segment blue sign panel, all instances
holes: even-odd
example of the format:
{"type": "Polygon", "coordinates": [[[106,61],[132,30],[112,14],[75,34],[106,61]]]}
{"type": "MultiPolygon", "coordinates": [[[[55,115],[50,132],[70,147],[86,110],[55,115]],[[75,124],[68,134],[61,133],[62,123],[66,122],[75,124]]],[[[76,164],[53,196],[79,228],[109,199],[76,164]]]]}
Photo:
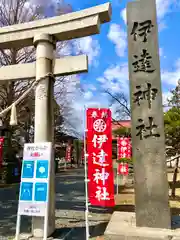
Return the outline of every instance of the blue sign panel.
{"type": "Polygon", "coordinates": [[[36,173],[36,178],[48,178],[48,174],[49,162],[48,160],[37,160],[36,173]]]}
{"type": "Polygon", "coordinates": [[[33,183],[31,182],[23,182],[21,183],[20,194],[20,200],[23,201],[32,201],[33,187],[33,183]]]}
{"type": "Polygon", "coordinates": [[[35,183],[35,195],[34,200],[37,201],[46,202],[47,200],[47,183],[46,183],[39,182],[35,183]]]}
{"type": "Polygon", "coordinates": [[[34,161],[30,161],[24,160],[23,162],[22,177],[23,178],[33,178],[34,174],[34,161]]]}

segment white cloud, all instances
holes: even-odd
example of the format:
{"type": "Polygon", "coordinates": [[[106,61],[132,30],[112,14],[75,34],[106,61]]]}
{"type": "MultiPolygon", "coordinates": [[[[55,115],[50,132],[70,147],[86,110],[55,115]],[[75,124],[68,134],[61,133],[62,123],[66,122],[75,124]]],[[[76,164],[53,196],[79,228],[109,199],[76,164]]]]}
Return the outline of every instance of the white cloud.
{"type": "Polygon", "coordinates": [[[92,91],[96,91],[97,89],[93,84],[89,84],[88,86],[87,84],[87,88],[91,90],[92,91]]]}
{"type": "Polygon", "coordinates": [[[124,57],[125,53],[127,46],[127,35],[125,31],[119,26],[121,25],[115,24],[111,24],[110,27],[107,37],[115,44],[116,51],[117,55],[122,57],[123,55],[124,57]]]}
{"type": "Polygon", "coordinates": [[[126,8],[124,8],[121,12],[120,14],[125,24],[127,23],[127,19],[126,8]]]}
{"type": "Polygon", "coordinates": [[[159,54],[162,58],[163,54],[163,49],[161,48],[159,48],[159,54]]]}
{"type": "Polygon", "coordinates": [[[110,67],[104,72],[103,76],[98,78],[97,81],[100,81],[98,82],[102,83],[102,87],[105,89],[109,89],[112,93],[116,93],[120,91],[127,91],[129,82],[128,80],[129,78],[128,71],[128,67],[127,63],[122,63],[124,64],[118,64],[110,67]]]}
{"type": "Polygon", "coordinates": [[[72,48],[72,44],[69,43],[71,42],[59,42],[57,43],[57,47],[56,51],[59,56],[64,57],[62,56],[67,56],[71,55],[73,50],[72,48]]]}
{"type": "Polygon", "coordinates": [[[165,22],[161,21],[158,23],[158,31],[160,32],[167,28],[167,24],[166,26],[165,22]]]}
{"type": "Polygon", "coordinates": [[[99,56],[100,52],[100,46],[98,40],[94,39],[90,36],[86,36],[88,37],[81,38],[77,40],[74,40],[73,43],[75,50],[76,55],[82,53],[87,54],[88,56],[88,63],[91,65],[96,65],[96,67],[98,63],[97,58],[99,56]]]}
{"type": "Polygon", "coordinates": [[[84,93],[84,97],[86,100],[90,100],[93,96],[93,93],[90,91],[88,91],[84,93]]]}
{"type": "Polygon", "coordinates": [[[35,5],[46,6],[47,7],[53,4],[53,5],[64,4],[64,0],[59,0],[61,1],[55,0],[29,0],[30,3],[35,5]]]}
{"type": "MultiPolygon", "coordinates": [[[[129,91],[129,83],[128,64],[126,63],[122,63],[124,64],[119,64],[111,66],[105,70],[103,76],[99,77],[97,80],[101,85],[102,88],[106,90],[108,89],[112,94],[115,93],[122,91],[126,94],[127,93],[128,95],[129,91]]],[[[180,59],[178,59],[175,64],[175,70],[173,71],[167,71],[165,70],[161,72],[161,76],[162,82],[166,84],[166,92],[163,93],[163,102],[166,106],[167,104],[167,98],[171,96],[170,90],[171,88],[173,89],[177,84],[178,80],[180,77],[180,59]],[[169,86],[167,90],[167,85],[169,85],[169,86]]],[[[163,54],[163,50],[160,50],[161,54],[163,54]]]]}
{"type": "Polygon", "coordinates": [[[180,59],[178,59],[175,64],[175,70],[173,71],[162,70],[161,75],[162,82],[168,84],[168,85],[172,85],[174,87],[177,85],[178,81],[179,78],[180,80],[180,59]]]}
{"type": "Polygon", "coordinates": [[[168,92],[164,92],[162,95],[163,101],[163,105],[167,106],[168,104],[168,100],[172,95],[170,91],[168,92]]]}
{"type": "MultiPolygon", "coordinates": [[[[103,88],[111,90],[113,92],[117,92],[121,90],[126,91],[128,90],[129,80],[128,65],[127,63],[123,63],[121,64],[113,65],[106,69],[103,75],[96,80],[101,83],[103,88]]],[[[174,70],[170,71],[166,70],[162,70],[161,73],[162,84],[163,83],[165,83],[167,85],[168,85],[173,88],[173,87],[177,86],[178,80],[179,78],[180,80],[180,57],[175,63],[174,70]]],[[[162,50],[161,53],[163,53],[162,50]]]]}
{"type": "Polygon", "coordinates": [[[70,40],[72,41],[62,42],[58,43],[57,51],[60,56],[74,55],[85,54],[88,56],[88,64],[90,65],[97,66],[98,62],[98,57],[100,53],[100,46],[98,40],[94,39],[90,36],[86,37],[77,39],[70,40]]]}
{"type": "Polygon", "coordinates": [[[123,81],[128,79],[128,67],[127,63],[125,63],[120,65],[118,64],[115,66],[113,66],[109,68],[104,72],[104,76],[108,79],[111,80],[115,79],[119,80],[119,82],[123,83],[123,81]]]}
{"type": "MultiPolygon", "coordinates": [[[[170,8],[175,1],[173,0],[156,0],[157,15],[158,19],[158,20],[162,20],[166,14],[170,11],[170,8]]],[[[120,14],[126,25],[127,21],[126,12],[126,8],[124,8],[121,12],[120,14]]],[[[164,27],[164,23],[160,22],[159,25],[161,26],[163,23],[163,29],[164,27]]]]}
{"type": "Polygon", "coordinates": [[[175,62],[175,67],[178,69],[180,69],[180,58],[176,60],[178,61],[175,62]]]}
{"type": "Polygon", "coordinates": [[[88,108],[92,107],[93,108],[107,108],[109,107],[109,103],[106,94],[106,98],[102,98],[101,94],[94,99],[88,100],[86,99],[82,96],[77,99],[74,103],[73,108],[74,106],[75,115],[79,117],[78,118],[79,120],[77,125],[76,126],[77,131],[79,132],[82,137],[85,129],[85,109],[88,108]]]}
{"type": "Polygon", "coordinates": [[[156,2],[157,14],[158,18],[162,19],[169,11],[170,10],[170,6],[174,3],[173,2],[172,0],[156,0],[156,2]]]}
{"type": "Polygon", "coordinates": [[[51,3],[53,2],[50,0],[30,0],[31,3],[37,5],[41,5],[46,6],[50,4],[51,3]]]}
{"type": "Polygon", "coordinates": [[[161,46],[159,49],[159,55],[160,57],[165,59],[166,57],[165,53],[164,55],[164,50],[161,46]]]}

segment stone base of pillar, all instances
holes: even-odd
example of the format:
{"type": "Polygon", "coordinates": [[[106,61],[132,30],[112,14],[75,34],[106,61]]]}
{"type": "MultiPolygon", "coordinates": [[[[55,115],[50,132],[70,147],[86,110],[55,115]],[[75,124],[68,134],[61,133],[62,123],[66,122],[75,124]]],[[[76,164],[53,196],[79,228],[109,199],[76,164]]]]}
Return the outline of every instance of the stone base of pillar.
{"type": "MultiPolygon", "coordinates": [[[[41,237],[33,237],[32,234],[24,233],[22,233],[21,235],[20,233],[19,240],[43,240],[43,238],[41,237]]],[[[52,237],[48,237],[47,240],[56,240],[56,239],[52,237]]]]}
{"type": "Polygon", "coordinates": [[[175,240],[180,240],[180,228],[174,229],[162,229],[158,228],[140,227],[136,227],[136,224],[135,213],[127,212],[114,212],[108,225],[105,231],[105,239],[108,240],[163,240],[170,240],[168,239],[175,240]]]}

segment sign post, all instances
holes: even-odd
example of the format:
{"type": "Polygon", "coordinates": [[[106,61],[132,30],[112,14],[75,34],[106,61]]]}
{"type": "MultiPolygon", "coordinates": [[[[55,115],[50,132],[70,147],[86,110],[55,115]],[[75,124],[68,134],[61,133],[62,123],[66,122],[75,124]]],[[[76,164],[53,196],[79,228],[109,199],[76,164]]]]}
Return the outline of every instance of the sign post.
{"type": "Polygon", "coordinates": [[[51,166],[50,162],[53,157],[52,147],[52,143],[48,142],[44,143],[29,143],[24,145],[23,162],[22,167],[22,171],[20,189],[18,209],[17,217],[16,232],[16,240],[19,240],[20,230],[21,216],[24,215],[29,216],[44,217],[44,240],[46,240],[48,235],[48,227],[49,195],[49,185],[51,166]]]}
{"type": "Polygon", "coordinates": [[[89,211],[88,194],[88,176],[87,165],[87,161],[86,144],[86,134],[88,130],[87,131],[86,115],[86,109],[84,106],[84,122],[85,126],[84,131],[84,143],[83,148],[84,146],[83,150],[84,158],[84,164],[85,180],[85,207],[86,205],[85,214],[85,218],[86,234],[86,240],[90,239],[89,238],[89,223],[88,219],[89,211]]]}

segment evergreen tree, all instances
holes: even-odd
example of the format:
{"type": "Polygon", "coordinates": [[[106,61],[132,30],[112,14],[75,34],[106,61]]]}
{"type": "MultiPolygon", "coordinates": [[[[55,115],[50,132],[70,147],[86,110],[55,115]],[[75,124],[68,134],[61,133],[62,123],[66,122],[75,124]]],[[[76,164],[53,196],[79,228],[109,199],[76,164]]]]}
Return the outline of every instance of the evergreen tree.
{"type": "Polygon", "coordinates": [[[175,89],[171,91],[172,95],[172,96],[169,100],[168,98],[169,105],[171,108],[164,114],[165,126],[166,141],[166,145],[170,147],[167,152],[168,155],[173,156],[177,154],[180,154],[180,81],[179,79],[178,84],[175,89]]]}

